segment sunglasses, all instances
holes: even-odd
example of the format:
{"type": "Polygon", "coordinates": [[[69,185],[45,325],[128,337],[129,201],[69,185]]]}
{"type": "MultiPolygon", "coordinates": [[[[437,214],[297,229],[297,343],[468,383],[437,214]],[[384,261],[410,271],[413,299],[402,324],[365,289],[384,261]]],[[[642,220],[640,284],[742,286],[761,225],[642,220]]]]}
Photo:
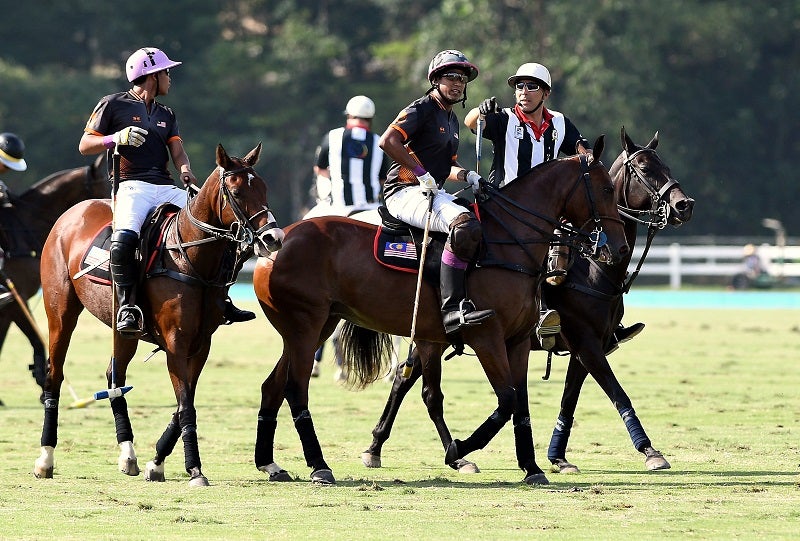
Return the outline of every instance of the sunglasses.
{"type": "Polygon", "coordinates": [[[533,82],[517,82],[515,86],[517,90],[521,90],[525,89],[530,92],[538,91],[542,86],[538,84],[533,82]]]}
{"type": "Polygon", "coordinates": [[[170,69],[166,69],[162,71],[169,77],[171,77],[170,73],[170,69]]]}
{"type": "Polygon", "coordinates": [[[445,79],[451,82],[456,82],[467,83],[469,80],[469,76],[457,73],[446,73],[441,75],[441,78],[445,79]]]}

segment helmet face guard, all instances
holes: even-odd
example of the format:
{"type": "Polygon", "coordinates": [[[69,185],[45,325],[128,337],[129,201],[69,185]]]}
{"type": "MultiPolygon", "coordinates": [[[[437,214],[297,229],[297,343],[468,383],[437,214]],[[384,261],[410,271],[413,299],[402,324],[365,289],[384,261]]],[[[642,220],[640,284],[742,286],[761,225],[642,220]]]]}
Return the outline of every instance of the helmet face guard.
{"type": "Polygon", "coordinates": [[[148,75],[154,73],[180,65],[182,62],[173,61],[169,59],[165,53],[159,49],[150,47],[146,47],[137,50],[129,57],[125,65],[127,78],[130,83],[144,75],[148,75]]]}
{"type": "Polygon", "coordinates": [[[25,147],[23,142],[16,134],[5,132],[7,133],[0,133],[0,162],[10,169],[17,171],[24,171],[28,168],[24,158],[24,153],[25,147]]]}
{"type": "Polygon", "coordinates": [[[429,65],[428,74],[428,80],[433,85],[435,80],[440,74],[448,69],[459,68],[465,71],[470,82],[478,76],[479,72],[478,67],[471,63],[463,53],[457,50],[445,50],[438,53],[432,60],[429,65]]]}

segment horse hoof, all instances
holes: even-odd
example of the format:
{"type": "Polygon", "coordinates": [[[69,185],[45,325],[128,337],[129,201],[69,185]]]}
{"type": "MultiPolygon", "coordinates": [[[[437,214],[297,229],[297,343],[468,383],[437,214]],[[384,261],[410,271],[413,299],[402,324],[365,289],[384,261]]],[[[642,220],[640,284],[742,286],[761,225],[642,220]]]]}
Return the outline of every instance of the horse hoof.
{"type": "Polygon", "coordinates": [[[204,475],[201,474],[191,478],[189,482],[189,487],[206,487],[210,485],[207,479],[204,475]]]}
{"type": "Polygon", "coordinates": [[[476,464],[467,460],[462,458],[463,459],[458,459],[452,463],[448,465],[455,470],[460,473],[467,474],[473,474],[480,473],[480,470],[476,464]]]}
{"type": "Polygon", "coordinates": [[[652,471],[670,469],[671,467],[668,461],[664,458],[662,453],[652,448],[646,448],[644,451],[646,457],[645,460],[645,466],[647,470],[652,471]]]}
{"type": "Polygon", "coordinates": [[[43,468],[36,465],[33,471],[34,476],[39,479],[53,479],[53,467],[45,467],[43,468]]]}
{"type": "Polygon", "coordinates": [[[361,455],[362,464],[368,468],[382,468],[381,459],[380,455],[375,455],[369,452],[365,451],[361,455]]]}
{"type": "Polygon", "coordinates": [[[123,473],[130,476],[137,476],[140,474],[140,470],[138,466],[138,462],[136,458],[120,458],[118,462],[119,470],[123,473]]]}
{"type": "Polygon", "coordinates": [[[572,474],[576,474],[581,473],[577,466],[568,462],[566,459],[556,459],[551,466],[550,471],[553,473],[572,474]]]}
{"type": "Polygon", "coordinates": [[[310,480],[311,478],[312,483],[323,485],[331,485],[335,484],[335,479],[330,469],[320,469],[311,473],[310,480]]]}
{"type": "Polygon", "coordinates": [[[445,464],[450,464],[455,462],[461,458],[458,451],[458,444],[459,440],[455,439],[456,440],[451,441],[446,450],[445,457],[445,464]]]}
{"type": "Polygon", "coordinates": [[[146,466],[144,477],[145,481],[154,482],[165,482],[164,464],[156,465],[153,461],[149,461],[146,466]]]}
{"type": "Polygon", "coordinates": [[[549,485],[549,482],[546,477],[544,473],[536,473],[525,477],[524,482],[529,485],[549,485]]]}
{"type": "Polygon", "coordinates": [[[286,482],[294,480],[290,474],[274,462],[270,464],[263,466],[259,466],[257,469],[268,474],[270,482],[286,482]]]}

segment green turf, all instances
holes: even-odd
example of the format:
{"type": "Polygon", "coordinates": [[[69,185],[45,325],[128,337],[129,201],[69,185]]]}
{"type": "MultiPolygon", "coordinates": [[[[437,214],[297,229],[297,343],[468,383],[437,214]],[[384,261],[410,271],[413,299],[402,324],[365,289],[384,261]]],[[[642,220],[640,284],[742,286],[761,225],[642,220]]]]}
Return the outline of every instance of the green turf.
{"type": "MultiPolygon", "coordinates": [[[[629,309],[625,322],[646,321],[646,330],[609,357],[653,443],[674,466],[670,471],[647,472],[612,405],[591,379],[586,383],[567,456],[583,470],[579,475],[548,474],[549,487],[526,487],[516,466],[511,426],[506,426],[488,447],[469,456],[483,471],[476,475],[459,474],[444,466],[441,445],[415,388],[404,404],[391,440],[384,446],[382,469],[366,469],[359,462],[390,388],[382,381],[361,392],[348,391],[333,381],[333,366],[328,356],[320,378],[312,380],[310,409],[327,459],[339,483],[333,487],[312,486],[287,409],[282,409],[276,439],[276,460],[297,478],[293,483],[272,484],[252,464],[260,385],[278,358],[280,341],[265,318],[219,329],[197,395],[199,441],[204,471],[212,487],[189,489],[180,445],[167,461],[167,482],[154,484],[118,473],[113,419],[107,401],[81,409],[66,409],[72,399],[64,386],[54,480],[36,480],[31,472],[38,453],[42,416],[38,390],[26,369],[31,351],[18,331],[12,330],[3,349],[0,420],[0,538],[7,539],[295,539],[639,539],[792,539],[800,533],[800,381],[798,312],[789,310],[673,310],[629,309]]],[[[134,389],[128,396],[141,468],[152,456],[154,446],[176,406],[161,352],[144,364],[148,349],[143,344],[128,375],[134,389]]],[[[475,359],[464,357],[447,362],[444,368],[445,413],[454,436],[464,438],[495,409],[495,399],[475,359]]],[[[110,351],[110,332],[87,316],[81,320],[65,372],[81,398],[105,387],[104,374],[110,351]]],[[[547,444],[558,410],[566,360],[555,358],[551,380],[541,381],[546,358],[539,352],[531,356],[529,389],[538,463],[545,469],[547,444]]],[[[36,318],[45,329],[43,310],[37,306],[36,318]]]]}

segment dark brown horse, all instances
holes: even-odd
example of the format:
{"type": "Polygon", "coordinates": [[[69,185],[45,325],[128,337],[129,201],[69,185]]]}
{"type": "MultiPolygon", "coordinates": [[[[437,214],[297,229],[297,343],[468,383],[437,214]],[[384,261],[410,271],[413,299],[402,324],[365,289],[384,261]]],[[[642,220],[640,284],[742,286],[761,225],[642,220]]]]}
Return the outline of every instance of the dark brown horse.
{"type": "MultiPolygon", "coordinates": [[[[20,195],[10,194],[13,207],[0,210],[0,227],[5,258],[0,279],[5,283],[6,277],[12,281],[21,298],[26,301],[39,291],[40,285],[40,258],[45,241],[53,225],[61,214],[75,204],[86,199],[106,197],[110,195],[110,186],[103,168],[104,154],[90,165],[68,169],[54,173],[37,182],[20,195]]],[[[0,308],[0,351],[4,343],[11,323],[16,324],[29,341],[33,349],[33,363],[29,366],[37,383],[44,389],[47,367],[45,346],[39,332],[17,301],[0,308]]]]}
{"type": "MultiPolygon", "coordinates": [[[[255,291],[263,310],[283,340],[283,354],[263,384],[255,452],[255,465],[276,481],[289,477],[273,460],[273,441],[280,406],[287,399],[314,483],[335,483],[316,435],[308,406],[308,391],[314,351],[330,335],[341,318],[349,323],[342,335],[344,362],[354,385],[363,387],[382,375],[384,361],[392,353],[389,334],[409,336],[415,295],[416,277],[412,274],[393,271],[377,263],[371,253],[377,227],[345,218],[327,217],[302,221],[288,228],[282,252],[272,257],[259,259],[253,277],[255,291]]],[[[577,224],[594,228],[595,237],[607,237],[608,242],[596,252],[611,263],[628,254],[610,178],[599,158],[603,148],[603,137],[594,144],[595,156],[590,166],[584,156],[556,160],[537,168],[501,190],[493,189],[479,206],[487,252],[468,275],[468,293],[478,307],[495,309],[496,316],[483,324],[463,330],[462,339],[476,354],[497,397],[497,410],[465,441],[454,440],[445,448],[447,464],[487,444],[512,416],[527,418],[526,370],[531,334],[540,313],[534,295],[540,281],[542,265],[558,216],[565,216],[577,224]]],[[[415,332],[419,346],[439,355],[449,345],[443,327],[436,287],[423,283],[415,332]]],[[[515,426],[518,445],[518,462],[529,483],[547,483],[543,471],[536,465],[530,424],[515,426]]],[[[440,364],[431,362],[430,371],[440,371],[440,364]]],[[[579,233],[584,246],[590,234],[579,233]]]]}
{"type": "MultiPolygon", "coordinates": [[[[579,257],[571,267],[565,283],[557,287],[544,285],[546,305],[560,312],[562,332],[557,341],[556,350],[571,352],[561,410],[548,452],[554,472],[578,471],[566,461],[565,452],[579,393],[587,374],[591,374],[615,405],[623,419],[637,450],[644,454],[646,467],[651,470],[669,468],[669,463],[653,447],[633,410],[631,402],[610,367],[606,355],[613,333],[623,316],[623,295],[630,287],[632,279],[626,280],[627,268],[631,258],[632,251],[624,256],[621,264],[612,266],[579,257]]],[[[627,244],[632,247],[636,240],[637,223],[648,226],[648,244],[656,233],[668,224],[677,226],[690,220],[694,203],[683,191],[655,150],[658,143],[658,133],[644,148],[634,144],[623,128],[621,132],[622,152],[610,169],[619,203],[620,214],[624,219],[627,244]]],[[[362,462],[369,467],[380,467],[382,446],[388,439],[399,408],[405,396],[421,375],[425,386],[423,396],[439,433],[448,433],[441,414],[441,404],[429,397],[427,389],[430,385],[422,371],[420,362],[415,359],[413,371],[408,378],[401,377],[402,367],[398,370],[385,408],[373,432],[373,442],[362,455],[362,462]]],[[[449,463],[454,469],[467,472],[477,471],[475,464],[464,460],[449,463]]],[[[541,349],[537,341],[533,340],[534,349],[541,349]]]]}
{"type": "MultiPolygon", "coordinates": [[[[226,252],[248,253],[253,248],[258,255],[266,255],[279,247],[284,232],[277,228],[267,205],[267,185],[254,169],[261,151],[260,144],[243,158],[230,157],[220,144],[216,149],[216,167],[196,195],[174,217],[164,231],[162,268],[150,272],[139,289],[137,297],[145,316],[146,339],[165,351],[178,407],[156,447],[156,456],[146,467],[146,480],[164,481],[164,460],[172,451],[179,437],[183,437],[186,470],[191,476],[190,485],[201,486],[209,484],[201,471],[194,400],[198,379],[209,354],[212,335],[222,322],[227,288],[231,282],[231,265],[225,262],[226,252]]],[[[44,418],[41,455],[36,461],[34,472],[37,477],[52,477],[57,433],[58,407],[64,364],[71,336],[84,307],[109,327],[113,320],[111,287],[90,279],[88,273],[76,278],[84,255],[92,244],[94,237],[112,221],[112,209],[109,200],[91,200],[73,207],[58,220],[47,240],[42,256],[43,279],[42,286],[50,333],[50,365],[45,385],[44,418]]],[[[121,338],[117,333],[113,341],[113,356],[107,372],[111,401],[120,448],[119,467],[127,475],[138,475],[139,469],[133,446],[133,435],[124,394],[127,367],[137,348],[138,340],[121,338]]]]}

